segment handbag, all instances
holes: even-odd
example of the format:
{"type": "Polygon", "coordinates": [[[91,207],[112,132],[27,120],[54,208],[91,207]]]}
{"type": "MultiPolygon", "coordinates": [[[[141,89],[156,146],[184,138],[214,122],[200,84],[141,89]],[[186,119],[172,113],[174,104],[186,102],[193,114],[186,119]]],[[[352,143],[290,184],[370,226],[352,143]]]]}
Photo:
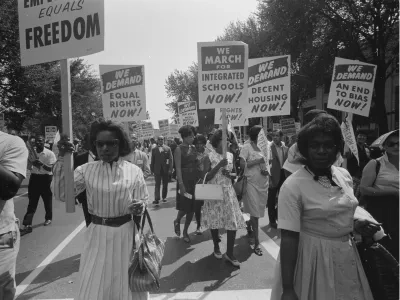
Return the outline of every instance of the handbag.
{"type": "Polygon", "coordinates": [[[129,279],[129,287],[132,292],[145,292],[158,290],[160,286],[160,276],[162,265],[162,261],[165,249],[165,245],[155,234],[151,219],[147,209],[146,209],[143,216],[139,235],[140,241],[137,248],[134,236],[133,254],[130,262],[128,271],[129,279]],[[150,230],[145,234],[143,233],[146,217],[149,224],[150,230]]]}
{"type": "Polygon", "coordinates": [[[195,199],[197,200],[218,201],[223,201],[223,189],[221,185],[219,184],[205,184],[205,180],[208,173],[207,172],[203,180],[203,183],[197,184],[196,183],[195,190],[195,199]]]}
{"type": "Polygon", "coordinates": [[[244,174],[244,173],[247,166],[246,160],[245,162],[246,164],[244,169],[242,170],[240,175],[239,176],[237,182],[236,181],[233,185],[233,187],[236,193],[238,201],[241,201],[243,197],[243,196],[246,192],[247,184],[247,178],[244,174]]]}
{"type": "Polygon", "coordinates": [[[361,262],[369,284],[374,299],[387,300],[399,300],[399,266],[396,260],[381,244],[376,242],[369,244],[364,240],[361,242],[357,242],[356,245],[361,262]]]}

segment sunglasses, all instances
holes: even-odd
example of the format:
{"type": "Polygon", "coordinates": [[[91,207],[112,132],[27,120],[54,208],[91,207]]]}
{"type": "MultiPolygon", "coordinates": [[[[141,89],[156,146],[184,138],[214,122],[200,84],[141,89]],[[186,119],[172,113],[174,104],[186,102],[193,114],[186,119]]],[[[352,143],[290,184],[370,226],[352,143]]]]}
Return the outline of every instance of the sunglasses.
{"type": "Polygon", "coordinates": [[[107,146],[109,148],[114,148],[118,146],[119,144],[119,140],[117,139],[113,139],[115,140],[106,141],[96,140],[94,143],[97,148],[101,148],[105,146],[107,146]]]}
{"type": "Polygon", "coordinates": [[[399,146],[399,142],[390,142],[386,145],[389,147],[395,147],[396,145],[399,146]]]}
{"type": "Polygon", "coordinates": [[[327,151],[332,151],[336,149],[337,145],[333,143],[310,143],[309,145],[309,149],[316,151],[317,150],[321,147],[327,151]]]}

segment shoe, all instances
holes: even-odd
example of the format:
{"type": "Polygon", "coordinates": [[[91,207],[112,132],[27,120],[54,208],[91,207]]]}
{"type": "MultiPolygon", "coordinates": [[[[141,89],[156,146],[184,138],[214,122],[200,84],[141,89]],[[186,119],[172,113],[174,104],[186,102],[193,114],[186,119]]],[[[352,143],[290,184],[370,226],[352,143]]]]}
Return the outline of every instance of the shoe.
{"type": "Polygon", "coordinates": [[[228,262],[234,266],[235,267],[240,267],[240,262],[235,258],[234,257],[230,258],[227,254],[226,252],[224,255],[224,257],[226,260],[228,262]]]}
{"type": "Polygon", "coordinates": [[[165,198],[161,201],[165,203],[166,201],[167,203],[167,199],[165,198]]]}
{"type": "Polygon", "coordinates": [[[180,237],[181,232],[180,231],[180,223],[176,220],[174,220],[174,231],[177,236],[180,237]]]}
{"type": "Polygon", "coordinates": [[[32,232],[32,226],[26,225],[28,226],[26,226],[22,229],[20,229],[20,232],[21,236],[32,232]]]}
{"type": "Polygon", "coordinates": [[[269,226],[272,228],[277,229],[277,223],[269,223],[269,226]]]}
{"type": "Polygon", "coordinates": [[[47,226],[51,224],[52,222],[52,220],[47,220],[44,222],[44,226],[47,226]]]}
{"type": "Polygon", "coordinates": [[[199,228],[195,231],[195,235],[202,235],[202,233],[201,228],[199,228]]]}
{"type": "Polygon", "coordinates": [[[223,257],[221,251],[218,249],[214,249],[214,250],[213,254],[215,258],[220,260],[223,257]]]}
{"type": "Polygon", "coordinates": [[[188,234],[183,234],[183,238],[184,242],[189,243],[191,242],[190,238],[188,234]]]}
{"type": "Polygon", "coordinates": [[[153,203],[156,207],[157,206],[159,205],[159,200],[154,200],[153,203]]]}

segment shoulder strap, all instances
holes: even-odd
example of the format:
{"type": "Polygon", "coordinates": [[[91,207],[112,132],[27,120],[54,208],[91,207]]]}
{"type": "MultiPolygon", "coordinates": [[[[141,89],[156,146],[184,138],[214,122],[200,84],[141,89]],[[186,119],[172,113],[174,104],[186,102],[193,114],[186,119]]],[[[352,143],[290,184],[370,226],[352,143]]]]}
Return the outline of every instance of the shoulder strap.
{"type": "Polygon", "coordinates": [[[376,171],[375,178],[372,184],[372,187],[375,183],[380,170],[381,164],[379,160],[375,159],[376,165],[376,171]]]}

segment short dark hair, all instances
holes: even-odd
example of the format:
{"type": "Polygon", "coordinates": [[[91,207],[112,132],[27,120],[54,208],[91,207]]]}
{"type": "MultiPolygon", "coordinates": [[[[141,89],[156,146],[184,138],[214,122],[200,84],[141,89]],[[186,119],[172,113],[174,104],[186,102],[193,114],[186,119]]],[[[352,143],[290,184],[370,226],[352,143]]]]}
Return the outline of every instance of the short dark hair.
{"type": "Polygon", "coordinates": [[[251,127],[249,131],[249,136],[251,141],[256,141],[260,131],[262,130],[262,126],[258,125],[254,125],[256,126],[251,127]]]}
{"type": "Polygon", "coordinates": [[[327,114],[327,112],[323,110],[317,109],[313,109],[309,111],[304,115],[303,124],[304,125],[305,125],[312,121],[313,119],[322,114],[327,114]]]}
{"type": "Polygon", "coordinates": [[[204,135],[200,134],[197,134],[194,141],[194,144],[199,144],[197,143],[205,144],[207,143],[207,139],[204,135]]]}
{"type": "Polygon", "coordinates": [[[123,129],[122,125],[115,123],[111,121],[102,121],[92,124],[90,136],[91,136],[91,152],[97,156],[97,150],[94,142],[97,138],[98,133],[104,131],[109,131],[115,133],[119,142],[119,157],[128,155],[131,151],[130,146],[130,140],[128,135],[123,129]]]}
{"type": "Polygon", "coordinates": [[[283,137],[283,133],[282,130],[276,129],[274,130],[273,130],[272,134],[277,133],[278,133],[280,137],[283,137]]]}
{"type": "Polygon", "coordinates": [[[189,136],[192,132],[194,136],[196,135],[196,131],[194,127],[190,125],[184,125],[186,126],[182,126],[179,130],[180,131],[178,131],[182,138],[183,139],[189,136]]]}
{"type": "Polygon", "coordinates": [[[211,145],[215,148],[217,148],[219,143],[222,139],[222,130],[220,129],[218,129],[212,136],[210,140],[211,145]]]}
{"type": "Polygon", "coordinates": [[[359,135],[363,135],[368,136],[368,134],[364,131],[358,130],[355,135],[357,137],[359,135]]]}
{"type": "Polygon", "coordinates": [[[314,135],[320,134],[329,135],[333,137],[337,150],[336,155],[340,152],[342,152],[343,144],[343,139],[341,129],[339,124],[335,117],[328,114],[321,114],[315,118],[307,124],[299,131],[297,140],[297,144],[299,151],[304,158],[308,159],[308,146],[309,142],[314,135]]]}
{"type": "Polygon", "coordinates": [[[45,136],[42,134],[36,134],[35,136],[35,140],[40,139],[38,138],[43,138],[41,139],[45,140],[45,136]]]}

